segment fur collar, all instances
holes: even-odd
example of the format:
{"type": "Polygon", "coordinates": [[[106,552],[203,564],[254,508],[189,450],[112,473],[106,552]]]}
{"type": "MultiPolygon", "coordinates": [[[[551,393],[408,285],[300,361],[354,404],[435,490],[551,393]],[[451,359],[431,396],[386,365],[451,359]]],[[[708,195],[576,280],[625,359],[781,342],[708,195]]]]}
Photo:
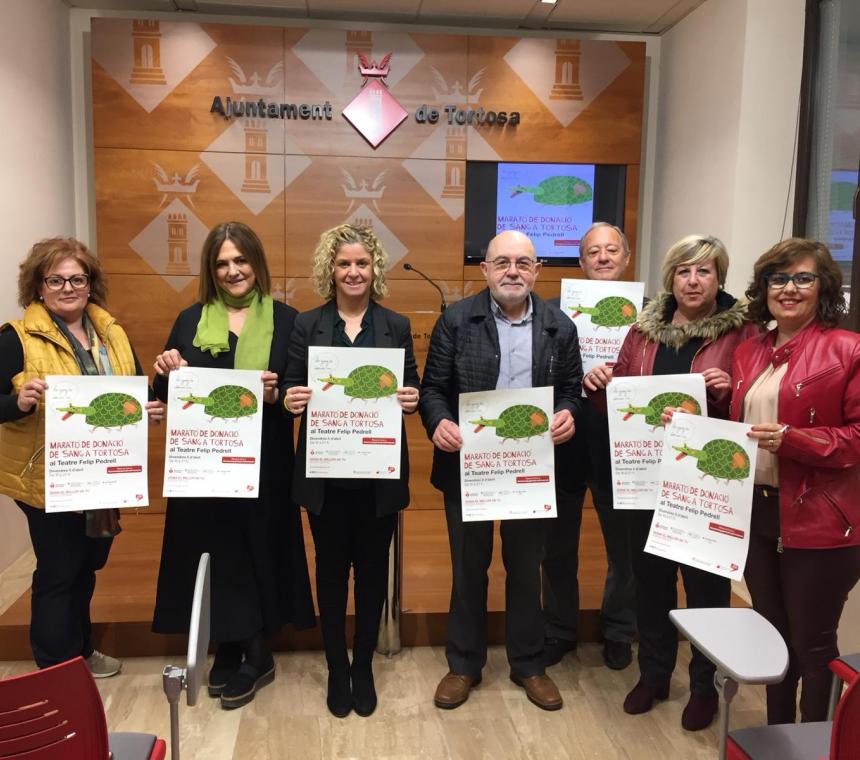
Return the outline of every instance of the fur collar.
{"type": "Polygon", "coordinates": [[[702,338],[712,341],[733,330],[740,328],[746,320],[746,304],[739,301],[721,289],[716,295],[717,311],[710,317],[681,325],[672,325],[671,320],[678,305],[672,293],[661,292],[643,308],[637,327],[649,340],[660,343],[677,350],[692,338],[702,338]]]}

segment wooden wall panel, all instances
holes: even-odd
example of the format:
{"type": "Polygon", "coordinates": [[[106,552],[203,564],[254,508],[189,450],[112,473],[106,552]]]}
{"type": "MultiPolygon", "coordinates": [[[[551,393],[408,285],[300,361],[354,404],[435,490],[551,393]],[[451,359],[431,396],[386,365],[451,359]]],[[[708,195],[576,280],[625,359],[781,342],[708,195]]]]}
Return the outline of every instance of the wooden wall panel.
{"type": "Polygon", "coordinates": [[[252,226],[263,242],[273,276],[284,276],[283,176],[286,162],[283,155],[261,157],[270,167],[268,192],[242,190],[246,159],[242,154],[95,148],[95,187],[98,251],[106,271],[127,274],[159,274],[169,277],[198,273],[201,246],[210,228],[221,221],[238,220],[252,226]],[[279,167],[280,185],[272,168],[279,167]]]}
{"type": "Polygon", "coordinates": [[[390,31],[311,29],[302,31],[299,39],[287,43],[285,66],[289,82],[288,97],[290,102],[320,102],[327,99],[332,105],[334,118],[331,122],[291,121],[287,123],[287,139],[307,154],[393,158],[445,158],[445,142],[438,134],[443,125],[420,124],[414,118],[415,109],[424,104],[430,104],[461,91],[466,79],[467,37],[418,34],[390,31]],[[340,114],[362,90],[362,77],[357,70],[359,50],[371,61],[379,62],[387,53],[392,53],[389,65],[390,73],[385,82],[388,91],[408,113],[401,125],[374,150],[340,114]]]}
{"type": "Polygon", "coordinates": [[[535,38],[469,37],[469,77],[480,77],[480,97],[474,96],[469,102],[494,110],[520,110],[522,122],[515,128],[484,128],[470,133],[470,139],[477,133],[486,140],[485,147],[472,138],[468,142],[468,158],[481,160],[491,158],[525,161],[556,161],[594,163],[638,163],[641,153],[641,132],[645,71],[645,43],[620,44],[605,41],[535,38]]]}
{"type": "MultiPolygon", "coordinates": [[[[201,151],[208,150],[245,152],[244,140],[233,141],[232,147],[211,147],[223,134],[226,124],[223,118],[209,114],[209,108],[214,95],[235,95],[230,78],[250,97],[282,102],[285,92],[285,79],[283,75],[284,30],[277,27],[171,22],[143,19],[93,18],[92,23],[92,70],[93,138],[95,147],[119,147],[201,151]]],[[[271,130],[268,151],[284,153],[284,126],[281,120],[273,120],[266,125],[271,130]]]]}
{"type": "MultiPolygon", "coordinates": [[[[644,44],[334,29],[93,19],[92,107],[98,252],[110,282],[110,308],[128,329],[144,368],[149,371],[178,312],[195,300],[200,245],[210,226],[232,218],[248,223],[262,237],[272,273],[274,297],[304,311],[321,303],[310,282],[312,252],[322,230],[346,221],[371,225],[382,240],[391,258],[386,305],[410,317],[419,369],[423,369],[430,333],[438,315],[439,293],[401,265],[407,261],[438,281],[450,303],[480,291],[485,284],[478,267],[463,265],[465,159],[620,163],[628,165],[625,224],[635,256],[645,61],[644,44]],[[358,50],[377,61],[391,51],[388,91],[409,112],[403,123],[374,150],[340,113],[363,88],[357,65],[358,50]],[[332,103],[332,120],[225,119],[208,111],[214,96],[293,103],[332,103]],[[436,125],[417,123],[413,113],[422,105],[521,112],[519,126],[449,124],[443,111],[436,125]]],[[[441,497],[428,483],[433,450],[416,414],[407,418],[413,509],[442,509],[441,497]]],[[[164,509],[160,498],[163,430],[150,432],[152,510],[164,509]]],[[[557,297],[561,277],[582,277],[580,268],[545,268],[535,288],[541,297],[557,297]]]]}
{"type": "Polygon", "coordinates": [[[388,252],[391,279],[414,279],[415,275],[403,271],[402,266],[406,261],[442,280],[451,281],[461,280],[463,241],[463,198],[440,198],[444,188],[444,165],[437,161],[421,160],[402,162],[396,159],[315,157],[310,165],[286,190],[286,273],[289,277],[310,275],[311,257],[321,231],[344,221],[356,222],[372,227],[388,252]]]}

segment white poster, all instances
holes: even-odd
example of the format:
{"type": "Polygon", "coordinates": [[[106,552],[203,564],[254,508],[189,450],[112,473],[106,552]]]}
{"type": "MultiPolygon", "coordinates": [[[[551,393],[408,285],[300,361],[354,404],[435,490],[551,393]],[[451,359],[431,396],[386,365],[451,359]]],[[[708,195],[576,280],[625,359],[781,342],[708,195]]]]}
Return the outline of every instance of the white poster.
{"type": "Polygon", "coordinates": [[[459,425],[463,443],[460,453],[461,498],[464,522],[501,519],[546,518],[556,517],[554,447],[549,430],[553,416],[553,387],[524,389],[511,389],[461,394],[459,398],[459,425]]]}
{"type": "Polygon", "coordinates": [[[677,413],[665,432],[665,443],[660,472],[659,496],[645,551],[735,580],[741,580],[747,556],[757,450],[757,441],[746,436],[750,425],[677,413]]]}
{"type": "Polygon", "coordinates": [[[308,384],[312,392],[306,411],[306,476],[310,478],[334,477],[345,478],[399,479],[400,473],[402,410],[395,393],[403,383],[405,352],[402,348],[312,347],[308,349],[308,384]]]}
{"type": "Polygon", "coordinates": [[[662,455],[664,431],[660,420],[664,407],[682,407],[691,414],[707,416],[705,384],[702,374],[683,374],[639,377],[616,377],[607,386],[606,397],[610,439],[614,509],[654,509],[656,504],[659,470],[662,455]]]}
{"type": "Polygon", "coordinates": [[[55,512],[148,506],[147,461],[147,416],[145,405],[148,399],[147,377],[141,376],[73,376],[48,375],[45,379],[48,385],[45,395],[45,503],[47,512],[55,512]]]}
{"type": "Polygon", "coordinates": [[[168,386],[167,427],[163,495],[167,497],[209,497],[256,498],[259,494],[260,455],[262,428],[263,387],[260,370],[227,370],[191,367],[183,367],[170,373],[168,386]]]}
{"type": "Polygon", "coordinates": [[[631,326],[638,320],[644,300],[644,283],[577,279],[562,279],[561,284],[560,308],[576,324],[584,374],[600,364],[615,364],[622,344],[631,326]]]}

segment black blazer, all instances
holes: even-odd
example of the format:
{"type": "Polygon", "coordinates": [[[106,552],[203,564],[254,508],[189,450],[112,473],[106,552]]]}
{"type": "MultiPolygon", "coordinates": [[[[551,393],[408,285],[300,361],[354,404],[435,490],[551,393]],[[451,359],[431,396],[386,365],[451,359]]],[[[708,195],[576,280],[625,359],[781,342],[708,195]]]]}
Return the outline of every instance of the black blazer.
{"type": "MultiPolygon", "coordinates": [[[[281,387],[281,403],[284,403],[286,389],[297,385],[307,386],[307,359],[309,346],[332,346],[335,323],[338,317],[335,301],[330,301],[323,305],[298,315],[294,325],[289,346],[287,367],[281,387]]],[[[420,380],[414,355],[410,322],[407,318],[374,302],[371,314],[375,348],[405,348],[404,385],[419,388],[420,380]]],[[[306,415],[302,413],[298,438],[292,488],[292,499],[316,515],[321,513],[325,494],[325,478],[306,478],[306,415]]],[[[378,516],[395,513],[409,505],[409,465],[405,424],[402,429],[400,476],[399,480],[368,480],[374,487],[378,516]]],[[[292,414],[283,407],[286,415],[292,414]]]]}
{"type": "MultiPolygon", "coordinates": [[[[499,374],[500,356],[498,333],[491,309],[490,292],[485,289],[452,305],[439,317],[432,332],[425,368],[419,408],[423,423],[430,439],[443,418],[458,422],[459,394],[495,389],[499,374]]],[[[532,333],[532,387],[554,386],[554,411],[567,409],[575,418],[583,401],[581,397],[582,367],[576,328],[572,320],[562,314],[560,310],[532,293],[533,318],[532,333]]],[[[459,494],[459,452],[446,452],[434,447],[431,484],[446,494],[459,494]]],[[[557,473],[560,465],[556,456],[557,473]]]]}

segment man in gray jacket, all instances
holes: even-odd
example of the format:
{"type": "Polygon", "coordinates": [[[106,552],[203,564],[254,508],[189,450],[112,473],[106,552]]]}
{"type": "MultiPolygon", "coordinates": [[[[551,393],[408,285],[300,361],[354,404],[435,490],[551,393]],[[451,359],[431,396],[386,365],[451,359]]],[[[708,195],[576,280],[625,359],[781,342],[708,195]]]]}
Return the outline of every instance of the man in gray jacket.
{"type": "MultiPolygon", "coordinates": [[[[555,411],[550,427],[553,442],[560,445],[574,434],[574,416],[580,407],[582,370],[575,325],[556,308],[531,293],[541,268],[530,239],[518,231],[504,231],[491,240],[481,267],[488,288],[451,306],[436,322],[429,346],[419,408],[425,428],[435,447],[431,483],[443,492],[452,562],[452,585],[446,649],[449,670],[437,688],[434,701],[439,708],[454,709],[467,700],[471,688],[478,684],[486,661],[487,573],[492,555],[493,521],[463,522],[460,496],[458,402],[460,393],[498,389],[553,386],[555,411]]],[[[544,550],[546,526],[542,519],[502,520],[501,525],[502,555],[506,573],[506,644],[511,680],[524,688],[529,699],[542,709],[555,710],[563,706],[560,693],[543,668],[544,623],[541,608],[540,566],[544,550]]]]}

